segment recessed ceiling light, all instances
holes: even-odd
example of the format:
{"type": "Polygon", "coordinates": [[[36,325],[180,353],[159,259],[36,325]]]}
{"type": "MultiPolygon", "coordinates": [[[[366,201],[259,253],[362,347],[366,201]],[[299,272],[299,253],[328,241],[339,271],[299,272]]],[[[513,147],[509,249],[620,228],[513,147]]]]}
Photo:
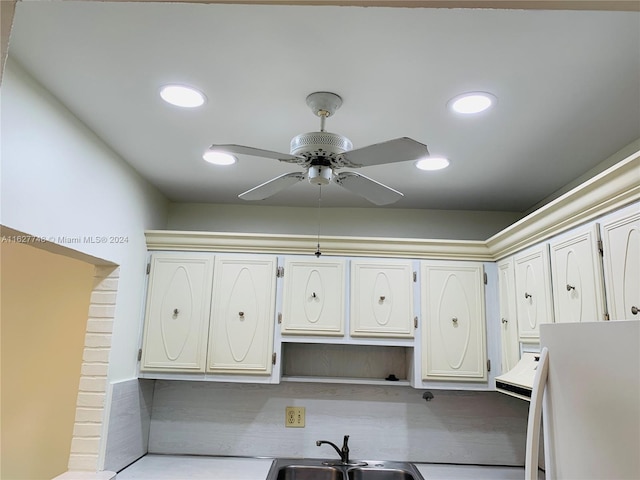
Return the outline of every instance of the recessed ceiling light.
{"type": "Polygon", "coordinates": [[[430,156],[417,161],[415,165],[419,169],[429,171],[440,170],[448,167],[450,163],[449,160],[443,157],[434,156],[430,156]]]}
{"type": "Polygon", "coordinates": [[[234,155],[222,152],[207,150],[203,155],[204,160],[215,165],[219,165],[223,166],[230,165],[236,163],[237,159],[234,155]]]}
{"type": "Polygon", "coordinates": [[[160,89],[160,94],[161,98],[172,105],[189,108],[199,107],[205,103],[206,98],[204,94],[195,88],[182,85],[177,85],[174,84],[170,85],[166,85],[160,89]]]}
{"type": "Polygon", "coordinates": [[[454,112],[462,114],[472,114],[479,113],[488,109],[496,103],[497,99],[494,95],[486,92],[469,92],[462,94],[455,97],[449,101],[449,106],[454,112]]]}

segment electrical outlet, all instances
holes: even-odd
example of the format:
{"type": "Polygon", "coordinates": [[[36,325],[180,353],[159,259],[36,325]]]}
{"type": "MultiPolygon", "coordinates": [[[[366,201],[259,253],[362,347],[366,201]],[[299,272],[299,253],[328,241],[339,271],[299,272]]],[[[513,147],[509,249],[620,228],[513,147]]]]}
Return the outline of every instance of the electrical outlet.
{"type": "Polygon", "coordinates": [[[290,428],[305,428],[305,407],[295,407],[287,406],[285,410],[285,427],[290,428]]]}

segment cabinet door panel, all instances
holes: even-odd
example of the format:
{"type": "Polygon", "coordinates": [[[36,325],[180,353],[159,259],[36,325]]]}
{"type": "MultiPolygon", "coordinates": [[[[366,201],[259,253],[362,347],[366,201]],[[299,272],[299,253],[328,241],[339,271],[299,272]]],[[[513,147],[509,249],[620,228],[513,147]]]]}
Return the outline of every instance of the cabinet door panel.
{"type": "Polygon", "coordinates": [[[556,322],[570,322],[595,321],[604,319],[604,295],[601,263],[598,248],[598,228],[597,223],[577,230],[550,242],[554,310],[554,317],[556,322]]]}
{"type": "Polygon", "coordinates": [[[344,335],[345,281],[345,262],[341,260],[330,261],[324,260],[300,260],[286,259],[285,264],[285,269],[283,300],[282,334],[323,335],[340,336],[344,335]]]}
{"type": "Polygon", "coordinates": [[[260,374],[271,374],[272,363],[275,298],[275,280],[277,263],[275,257],[233,257],[229,258],[219,257],[216,261],[209,340],[208,371],[216,373],[260,374]]]}
{"type": "Polygon", "coordinates": [[[444,263],[422,262],[422,308],[425,327],[423,331],[423,378],[434,380],[486,380],[486,360],[483,273],[482,265],[468,262],[444,263]]]}
{"type": "Polygon", "coordinates": [[[413,275],[411,262],[401,262],[385,263],[353,260],[351,264],[350,329],[352,336],[387,337],[398,337],[413,338],[413,275]]]}
{"type": "Polygon", "coordinates": [[[203,372],[206,352],[207,329],[210,304],[213,267],[213,255],[185,256],[166,254],[156,254],[152,256],[147,299],[141,368],[142,371],[176,371],[203,372]]]}
{"type": "Polygon", "coordinates": [[[527,250],[515,257],[516,301],[519,337],[522,342],[539,342],[539,327],[541,323],[553,323],[553,309],[551,295],[551,280],[548,247],[545,243],[527,250]]]}
{"type": "Polygon", "coordinates": [[[438,337],[436,341],[442,344],[443,351],[446,362],[447,368],[454,371],[460,369],[469,351],[472,318],[470,309],[474,306],[469,304],[470,300],[467,296],[465,287],[461,281],[460,275],[456,273],[450,273],[447,277],[440,293],[436,316],[438,324],[438,337]]]}
{"type": "Polygon", "coordinates": [[[500,313],[501,331],[502,363],[502,372],[506,372],[510,370],[515,366],[519,359],[519,350],[518,329],[516,307],[515,274],[515,269],[512,257],[498,263],[499,280],[499,293],[500,313]]]}
{"type": "Polygon", "coordinates": [[[634,205],[605,218],[602,223],[602,235],[604,254],[604,261],[605,283],[610,316],[611,320],[638,319],[640,306],[640,205],[634,205]]]}

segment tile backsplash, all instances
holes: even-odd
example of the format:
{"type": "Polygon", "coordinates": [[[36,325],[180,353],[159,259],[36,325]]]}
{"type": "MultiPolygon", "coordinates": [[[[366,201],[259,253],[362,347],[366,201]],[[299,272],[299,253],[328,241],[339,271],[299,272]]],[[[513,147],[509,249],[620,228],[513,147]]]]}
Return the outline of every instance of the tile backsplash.
{"type": "Polygon", "coordinates": [[[432,390],[434,398],[428,402],[422,398],[423,390],[417,390],[410,387],[303,383],[283,383],[279,385],[266,385],[156,380],[148,446],[149,453],[249,456],[333,458],[337,454],[327,446],[317,447],[314,441],[322,439],[341,444],[343,435],[350,434],[351,458],[494,465],[523,465],[525,452],[528,402],[494,392],[448,391],[432,390]],[[284,428],[285,406],[301,406],[306,408],[306,428],[284,428]]]}

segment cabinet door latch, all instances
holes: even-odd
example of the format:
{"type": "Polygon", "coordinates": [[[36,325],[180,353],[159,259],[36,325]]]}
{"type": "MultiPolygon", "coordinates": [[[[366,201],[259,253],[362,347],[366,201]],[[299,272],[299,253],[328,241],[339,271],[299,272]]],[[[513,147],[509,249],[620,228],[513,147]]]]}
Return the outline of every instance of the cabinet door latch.
{"type": "Polygon", "coordinates": [[[281,266],[277,268],[276,278],[280,278],[284,277],[284,267],[281,266]]]}
{"type": "Polygon", "coordinates": [[[414,328],[416,328],[417,330],[418,326],[418,317],[416,317],[418,316],[414,317],[414,328]]]}
{"type": "Polygon", "coordinates": [[[141,361],[142,357],[142,350],[141,347],[138,351],[137,360],[138,362],[141,361]]]}
{"type": "Polygon", "coordinates": [[[487,372],[490,372],[491,370],[491,360],[489,359],[487,359],[487,372]]]}
{"type": "Polygon", "coordinates": [[[277,316],[277,322],[278,324],[282,324],[282,314],[280,311],[277,316]]]}
{"type": "Polygon", "coordinates": [[[413,282],[416,283],[417,281],[417,271],[413,271],[413,282]]]}
{"type": "Polygon", "coordinates": [[[277,354],[276,352],[273,352],[272,357],[272,364],[274,365],[276,364],[277,354]]]}

